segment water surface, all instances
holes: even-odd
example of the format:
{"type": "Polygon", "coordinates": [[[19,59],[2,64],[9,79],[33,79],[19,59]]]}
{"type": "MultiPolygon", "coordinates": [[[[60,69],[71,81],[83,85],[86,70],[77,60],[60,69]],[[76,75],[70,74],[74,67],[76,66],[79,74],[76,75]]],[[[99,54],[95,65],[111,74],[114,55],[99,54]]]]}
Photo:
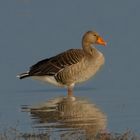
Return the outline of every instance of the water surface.
{"type": "Polygon", "coordinates": [[[107,120],[106,115],[95,105],[90,103],[86,100],[75,97],[69,97],[65,96],[67,97],[61,97],[52,99],[48,101],[41,103],[38,105],[30,107],[24,106],[22,107],[23,111],[25,111],[30,112],[30,116],[33,122],[33,127],[48,134],[49,135],[54,139],[53,137],[57,135],[57,139],[62,138],[70,138],[78,139],[78,137],[85,137],[85,139],[94,138],[97,134],[101,133],[106,130],[107,124],[106,126],[107,120]]]}

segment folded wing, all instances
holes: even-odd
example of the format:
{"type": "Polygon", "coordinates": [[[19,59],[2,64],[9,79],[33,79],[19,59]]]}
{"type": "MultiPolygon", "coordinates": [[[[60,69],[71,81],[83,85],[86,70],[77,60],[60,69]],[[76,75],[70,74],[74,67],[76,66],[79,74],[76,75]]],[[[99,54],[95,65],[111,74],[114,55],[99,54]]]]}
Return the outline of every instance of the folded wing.
{"type": "Polygon", "coordinates": [[[60,71],[64,69],[64,68],[77,63],[81,61],[81,60],[84,56],[84,52],[80,49],[71,49],[69,50],[64,52],[48,59],[43,59],[45,60],[40,61],[31,67],[29,73],[30,76],[39,76],[48,75],[52,76],[56,74],[60,71]]]}

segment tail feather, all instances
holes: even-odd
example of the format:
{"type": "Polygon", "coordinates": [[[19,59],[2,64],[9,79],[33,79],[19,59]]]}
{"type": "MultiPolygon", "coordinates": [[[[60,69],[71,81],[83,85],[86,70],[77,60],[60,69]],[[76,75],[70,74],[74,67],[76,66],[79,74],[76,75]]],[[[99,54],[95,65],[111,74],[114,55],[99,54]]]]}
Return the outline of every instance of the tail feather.
{"type": "Polygon", "coordinates": [[[16,76],[20,79],[22,79],[30,76],[28,72],[23,73],[16,76]]]}

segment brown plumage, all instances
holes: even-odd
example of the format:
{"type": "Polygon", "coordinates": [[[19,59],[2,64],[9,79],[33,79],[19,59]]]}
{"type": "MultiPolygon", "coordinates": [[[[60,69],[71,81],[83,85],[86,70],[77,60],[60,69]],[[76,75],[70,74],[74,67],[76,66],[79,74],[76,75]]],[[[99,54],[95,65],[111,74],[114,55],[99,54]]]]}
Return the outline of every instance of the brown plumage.
{"type": "Polygon", "coordinates": [[[71,49],[57,55],[53,57],[40,61],[31,67],[29,71],[25,73],[19,75],[17,76],[21,79],[28,77],[31,77],[38,80],[51,83],[58,86],[66,86],[68,89],[68,95],[72,95],[72,91],[75,84],[76,83],[82,82],[88,79],[94,75],[97,72],[104,62],[104,58],[102,53],[98,51],[95,47],[91,47],[95,45],[95,44],[106,45],[106,43],[97,33],[92,31],[87,31],[84,35],[82,39],[82,49],[71,49]]]}

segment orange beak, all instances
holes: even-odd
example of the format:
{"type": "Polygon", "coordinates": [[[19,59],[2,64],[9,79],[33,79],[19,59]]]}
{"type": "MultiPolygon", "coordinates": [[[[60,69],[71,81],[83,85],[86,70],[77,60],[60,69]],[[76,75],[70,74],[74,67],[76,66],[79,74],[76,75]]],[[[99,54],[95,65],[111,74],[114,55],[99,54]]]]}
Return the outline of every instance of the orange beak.
{"type": "Polygon", "coordinates": [[[107,43],[100,37],[99,36],[96,42],[96,43],[101,45],[106,46],[107,43]]]}

